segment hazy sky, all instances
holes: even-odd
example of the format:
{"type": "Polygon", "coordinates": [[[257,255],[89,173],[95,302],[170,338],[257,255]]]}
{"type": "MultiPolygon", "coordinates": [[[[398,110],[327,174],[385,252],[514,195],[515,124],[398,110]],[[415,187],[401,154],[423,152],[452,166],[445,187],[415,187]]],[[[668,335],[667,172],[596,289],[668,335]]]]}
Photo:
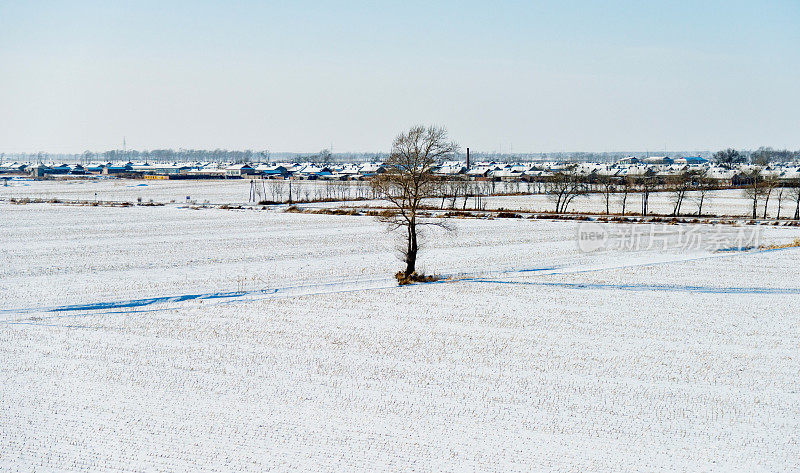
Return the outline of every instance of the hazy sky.
{"type": "Polygon", "coordinates": [[[0,1],[0,151],[76,152],[120,147],[124,135],[130,148],[247,148],[280,151],[314,151],[333,145],[335,152],[388,150],[395,134],[416,123],[445,125],[463,148],[522,152],[710,149],[761,146],[800,148],[800,1],[560,1],[544,2],[400,1],[396,2],[248,1],[0,1]]]}

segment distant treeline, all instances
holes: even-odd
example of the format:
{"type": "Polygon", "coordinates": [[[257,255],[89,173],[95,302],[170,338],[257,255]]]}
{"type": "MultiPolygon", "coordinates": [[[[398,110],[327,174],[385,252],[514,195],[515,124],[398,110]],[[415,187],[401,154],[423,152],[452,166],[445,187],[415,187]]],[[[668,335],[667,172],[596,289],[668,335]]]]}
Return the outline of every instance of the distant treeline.
{"type": "MultiPolygon", "coordinates": [[[[53,153],[0,153],[0,161],[84,163],[102,161],[145,161],[153,163],[190,162],[218,162],[237,163],[277,161],[329,163],[343,163],[347,162],[360,163],[385,161],[389,154],[385,152],[353,152],[331,153],[327,148],[315,153],[272,152],[268,150],[182,149],[155,149],[153,150],[129,150],[87,151],[75,154],[53,153]]],[[[727,150],[718,152],[690,150],[677,151],[562,152],[540,153],[505,153],[470,151],[471,162],[488,161],[509,163],[537,161],[588,162],[611,163],[630,156],[642,157],[653,156],[664,156],[672,158],[691,156],[698,156],[720,162],[720,154],[727,153],[726,160],[734,162],[787,162],[800,160],[800,150],[774,149],[770,147],[761,147],[755,150],[727,150]]],[[[463,161],[466,157],[463,151],[452,158],[463,161]]]]}

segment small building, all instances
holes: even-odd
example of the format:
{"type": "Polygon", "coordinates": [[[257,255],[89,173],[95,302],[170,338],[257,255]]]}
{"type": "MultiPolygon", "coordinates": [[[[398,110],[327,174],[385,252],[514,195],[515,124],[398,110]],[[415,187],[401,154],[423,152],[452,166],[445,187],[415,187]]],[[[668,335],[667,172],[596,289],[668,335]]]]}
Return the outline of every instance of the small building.
{"type": "Polygon", "coordinates": [[[70,165],[66,164],[61,164],[56,166],[50,167],[45,170],[45,174],[56,175],[66,175],[70,173],[72,169],[70,165]]]}
{"type": "Polygon", "coordinates": [[[286,167],[279,165],[273,166],[264,166],[266,167],[258,166],[256,169],[257,173],[268,179],[285,179],[290,176],[290,173],[286,167]]]}
{"type": "Polygon", "coordinates": [[[446,177],[451,176],[457,176],[465,174],[467,171],[466,167],[464,164],[457,162],[449,162],[435,168],[433,172],[435,175],[440,176],[446,177]]]}
{"type": "Polygon", "coordinates": [[[501,181],[513,181],[520,180],[524,174],[523,171],[514,170],[510,169],[502,169],[500,170],[491,171],[490,175],[493,179],[501,181]]]}
{"type": "Polygon", "coordinates": [[[72,175],[85,175],[88,173],[85,167],[80,164],[76,164],[72,166],[71,167],[69,174],[72,175]]]}
{"type": "Polygon", "coordinates": [[[111,163],[101,164],[91,163],[93,164],[88,164],[85,168],[87,173],[96,174],[102,174],[104,169],[106,165],[111,163]]]}
{"type": "Polygon", "coordinates": [[[690,166],[706,165],[710,163],[707,159],[697,156],[693,157],[682,157],[674,159],[674,164],[681,165],[692,165],[690,166]]]}
{"type": "Polygon", "coordinates": [[[333,175],[332,169],[328,167],[321,167],[309,164],[310,165],[303,166],[300,170],[293,174],[293,178],[301,179],[314,180],[328,178],[333,175]]]}
{"type": "Polygon", "coordinates": [[[101,172],[104,175],[116,175],[130,173],[132,170],[132,163],[128,163],[124,164],[113,164],[109,163],[104,166],[101,172]]]}
{"type": "Polygon", "coordinates": [[[361,165],[358,169],[359,173],[363,176],[379,174],[382,174],[386,172],[385,168],[382,164],[374,163],[368,163],[361,165]]]}
{"type": "Polygon", "coordinates": [[[11,163],[3,163],[0,167],[0,173],[5,174],[22,174],[26,172],[27,166],[28,165],[16,162],[11,163]]]}
{"type": "Polygon", "coordinates": [[[29,168],[28,170],[30,175],[34,178],[42,178],[46,176],[47,172],[50,168],[42,163],[36,165],[29,168]]]}
{"type": "Polygon", "coordinates": [[[638,158],[631,156],[618,160],[616,164],[619,166],[625,166],[638,164],[641,162],[638,158]]]}
{"type": "Polygon", "coordinates": [[[480,180],[487,178],[492,170],[490,166],[486,165],[482,165],[478,166],[474,166],[466,172],[467,179],[480,180]]]}
{"type": "Polygon", "coordinates": [[[225,177],[232,178],[239,178],[253,175],[257,174],[256,170],[248,164],[234,164],[236,165],[227,166],[225,169],[225,177]]]}
{"type": "Polygon", "coordinates": [[[649,165],[668,165],[673,164],[673,160],[671,158],[664,156],[655,156],[651,157],[643,158],[642,162],[649,165]]]}

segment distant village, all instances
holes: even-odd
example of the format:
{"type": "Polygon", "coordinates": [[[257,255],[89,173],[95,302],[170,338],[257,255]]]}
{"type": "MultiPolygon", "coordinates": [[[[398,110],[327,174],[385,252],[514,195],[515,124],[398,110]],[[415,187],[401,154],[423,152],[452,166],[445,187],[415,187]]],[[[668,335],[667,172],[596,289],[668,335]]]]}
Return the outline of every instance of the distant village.
{"type": "MultiPolygon", "coordinates": [[[[723,186],[738,185],[757,169],[760,175],[789,183],[800,180],[800,165],[796,162],[773,163],[759,166],[747,163],[716,163],[702,157],[638,157],[630,156],[612,163],[576,162],[562,161],[515,163],[485,161],[471,162],[467,160],[442,162],[432,171],[444,180],[461,180],[521,182],[546,182],[555,176],[570,175],[589,182],[598,179],[617,179],[650,177],[667,179],[689,173],[700,175],[723,186]]],[[[197,179],[275,179],[347,181],[364,180],[387,170],[383,162],[355,163],[281,162],[227,163],[209,162],[177,163],[127,162],[94,163],[37,163],[5,162],[0,165],[0,175],[7,179],[13,176],[23,176],[36,179],[105,176],[109,177],[158,180],[197,179]]]]}

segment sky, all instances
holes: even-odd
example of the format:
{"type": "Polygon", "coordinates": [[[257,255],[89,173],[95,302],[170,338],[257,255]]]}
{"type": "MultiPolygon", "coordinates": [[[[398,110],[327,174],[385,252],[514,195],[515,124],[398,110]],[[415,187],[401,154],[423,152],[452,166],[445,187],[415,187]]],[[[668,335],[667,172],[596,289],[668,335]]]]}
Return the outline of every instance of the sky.
{"type": "Polygon", "coordinates": [[[800,1],[505,1],[217,1],[0,1],[0,152],[76,152],[122,148],[123,137],[129,149],[213,148],[308,152],[332,147],[334,152],[388,151],[395,135],[418,123],[445,126],[461,147],[481,151],[509,152],[709,150],[765,146],[800,149],[800,1]]]}

